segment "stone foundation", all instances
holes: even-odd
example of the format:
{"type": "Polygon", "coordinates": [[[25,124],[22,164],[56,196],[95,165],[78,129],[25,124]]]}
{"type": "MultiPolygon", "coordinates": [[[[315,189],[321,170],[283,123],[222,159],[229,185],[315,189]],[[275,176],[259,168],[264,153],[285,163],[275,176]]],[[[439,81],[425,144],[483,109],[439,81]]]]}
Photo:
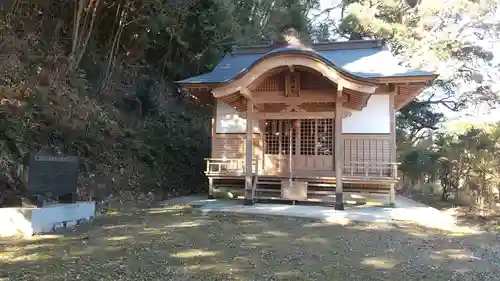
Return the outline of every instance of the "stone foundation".
{"type": "Polygon", "coordinates": [[[0,236],[13,236],[15,235],[30,236],[38,234],[52,233],[60,229],[73,228],[82,223],[89,222],[95,215],[95,211],[96,207],[95,202],[79,202],[72,204],[56,204],[38,208],[35,207],[31,208],[22,207],[6,208],[0,208],[0,236]]]}

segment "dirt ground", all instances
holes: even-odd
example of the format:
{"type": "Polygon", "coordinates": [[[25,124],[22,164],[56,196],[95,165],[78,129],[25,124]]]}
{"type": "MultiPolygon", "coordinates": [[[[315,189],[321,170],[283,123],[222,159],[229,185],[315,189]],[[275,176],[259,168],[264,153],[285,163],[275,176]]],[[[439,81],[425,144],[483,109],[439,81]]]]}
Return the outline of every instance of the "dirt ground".
{"type": "Polygon", "coordinates": [[[25,240],[0,238],[0,281],[37,280],[47,281],[66,280],[219,280],[447,280],[499,280],[500,249],[496,234],[492,232],[470,235],[459,233],[447,233],[406,225],[389,225],[355,224],[345,226],[324,224],[307,220],[279,217],[224,216],[220,215],[204,216],[191,209],[178,206],[165,208],[140,208],[123,207],[96,218],[91,224],[79,227],[76,231],[52,235],[38,236],[25,240]]]}

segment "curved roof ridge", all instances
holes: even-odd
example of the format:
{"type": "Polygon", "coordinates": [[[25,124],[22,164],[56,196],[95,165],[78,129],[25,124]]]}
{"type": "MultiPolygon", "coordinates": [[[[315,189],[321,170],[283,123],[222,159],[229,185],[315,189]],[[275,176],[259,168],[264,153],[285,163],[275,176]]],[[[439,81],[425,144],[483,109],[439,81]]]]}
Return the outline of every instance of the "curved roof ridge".
{"type": "Polygon", "coordinates": [[[312,48],[302,47],[289,46],[285,46],[280,48],[274,49],[255,61],[247,68],[243,71],[239,73],[232,79],[230,81],[237,79],[245,73],[251,70],[253,67],[269,57],[276,56],[283,54],[296,54],[308,56],[312,58],[317,59],[336,71],[348,76],[354,79],[362,81],[367,79],[345,70],[341,67],[337,65],[326,57],[312,48]]]}
{"type": "Polygon", "coordinates": [[[315,43],[311,45],[303,47],[300,47],[296,45],[275,45],[271,44],[265,45],[257,45],[245,46],[237,47],[233,48],[232,55],[253,54],[265,54],[270,52],[275,49],[286,48],[290,47],[295,48],[312,49],[316,51],[323,51],[346,50],[367,49],[380,48],[385,45],[385,40],[352,40],[350,41],[324,42],[315,43]]]}

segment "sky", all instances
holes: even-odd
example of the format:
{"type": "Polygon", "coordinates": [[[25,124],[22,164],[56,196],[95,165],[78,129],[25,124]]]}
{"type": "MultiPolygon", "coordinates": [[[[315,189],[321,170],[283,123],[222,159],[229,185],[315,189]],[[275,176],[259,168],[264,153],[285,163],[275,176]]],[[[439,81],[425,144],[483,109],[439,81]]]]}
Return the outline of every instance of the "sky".
{"type": "MultiPolygon", "coordinates": [[[[496,109],[491,110],[486,106],[482,106],[477,108],[469,108],[465,111],[459,112],[453,112],[443,107],[438,110],[443,112],[447,118],[453,121],[457,120],[467,122],[474,123],[493,122],[500,121],[500,109],[496,109]]],[[[492,44],[492,49],[494,52],[494,60],[493,65],[500,65],[500,41],[492,44]]],[[[342,0],[320,0],[320,10],[333,7],[339,4],[342,0]]],[[[498,9],[495,18],[500,20],[500,9],[498,9]]],[[[332,13],[329,15],[332,17],[340,17],[339,13],[334,14],[332,13]]],[[[321,22],[321,17],[316,20],[321,22]]],[[[500,80],[499,82],[499,87],[500,89],[500,80]]]]}

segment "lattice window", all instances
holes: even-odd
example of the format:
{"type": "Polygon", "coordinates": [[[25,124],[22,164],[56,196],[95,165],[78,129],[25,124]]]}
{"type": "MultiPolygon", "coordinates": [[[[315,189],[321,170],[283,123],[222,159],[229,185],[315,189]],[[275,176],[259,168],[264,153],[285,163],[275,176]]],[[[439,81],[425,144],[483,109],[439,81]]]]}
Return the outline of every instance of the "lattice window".
{"type": "Polygon", "coordinates": [[[316,120],[310,119],[308,120],[301,120],[300,137],[301,137],[300,141],[301,145],[300,149],[301,151],[301,155],[333,155],[333,119],[318,119],[316,120]]]}
{"type": "Polygon", "coordinates": [[[327,89],[333,92],[336,90],[336,85],[331,82],[326,77],[317,74],[304,71],[305,72],[301,72],[301,89],[304,90],[318,90],[327,89]]]}
{"type": "Polygon", "coordinates": [[[317,141],[316,145],[317,151],[317,155],[333,155],[333,119],[318,119],[317,122],[317,141]]]}
{"type": "MultiPolygon", "coordinates": [[[[333,143],[334,125],[333,119],[304,119],[300,121],[300,155],[333,155],[333,151],[334,147],[333,143]]],[[[288,155],[290,150],[290,132],[291,120],[266,120],[265,137],[266,146],[265,151],[266,154],[281,155],[288,155]]],[[[292,139],[291,137],[292,155],[297,153],[296,143],[297,144],[296,138],[297,136],[296,129],[292,127],[292,139]]]]}
{"type": "Polygon", "coordinates": [[[312,119],[304,119],[300,121],[300,147],[301,155],[315,155],[315,126],[316,120],[312,119]]]}
{"type": "Polygon", "coordinates": [[[265,123],[266,128],[265,129],[265,143],[266,141],[265,152],[267,154],[272,154],[276,155],[279,154],[280,148],[280,120],[266,120],[265,123]]]}
{"type": "MultiPolygon", "coordinates": [[[[289,120],[281,120],[283,125],[282,126],[282,135],[281,133],[282,141],[282,155],[288,155],[290,150],[290,131],[291,121],[289,120]]],[[[295,154],[296,139],[296,135],[295,130],[296,129],[292,128],[292,154],[295,154]]]]}
{"type": "Polygon", "coordinates": [[[283,91],[285,89],[284,82],[284,76],[281,74],[276,74],[272,76],[267,78],[263,81],[261,83],[256,89],[256,91],[265,92],[283,91]]]}
{"type": "MultiPolygon", "coordinates": [[[[289,132],[290,124],[289,120],[266,120],[265,136],[265,140],[266,144],[265,151],[266,154],[279,155],[277,154],[285,155],[289,154],[290,145],[289,147],[290,136],[289,132]]],[[[292,153],[295,154],[296,140],[295,128],[292,132],[292,153]]]]}

